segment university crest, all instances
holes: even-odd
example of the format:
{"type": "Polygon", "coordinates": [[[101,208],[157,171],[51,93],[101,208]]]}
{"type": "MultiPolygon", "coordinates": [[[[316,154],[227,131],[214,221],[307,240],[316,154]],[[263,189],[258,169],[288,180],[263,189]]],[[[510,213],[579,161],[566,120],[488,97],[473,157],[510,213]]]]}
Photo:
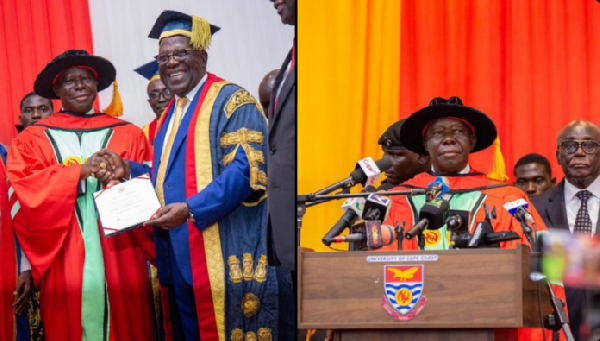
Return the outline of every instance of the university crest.
{"type": "Polygon", "coordinates": [[[392,265],[384,265],[384,285],[385,295],[382,299],[382,306],[386,313],[391,316],[397,321],[410,321],[421,312],[425,305],[427,299],[422,294],[424,283],[424,265],[404,265],[400,266],[392,265]]]}

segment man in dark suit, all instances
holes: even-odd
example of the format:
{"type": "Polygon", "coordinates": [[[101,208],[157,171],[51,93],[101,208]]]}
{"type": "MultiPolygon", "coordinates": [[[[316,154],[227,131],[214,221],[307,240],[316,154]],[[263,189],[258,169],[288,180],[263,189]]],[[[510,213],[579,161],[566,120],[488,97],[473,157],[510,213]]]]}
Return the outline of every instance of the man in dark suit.
{"type": "MultiPolygon", "coordinates": [[[[295,229],[296,165],[296,83],[295,40],[293,46],[282,65],[273,87],[268,112],[269,125],[268,130],[268,154],[267,159],[269,179],[267,186],[268,204],[267,249],[268,265],[273,266],[281,266],[292,271],[294,289],[296,293],[295,229]]],[[[290,25],[296,25],[296,0],[268,0],[273,2],[283,24],[290,25]]],[[[293,296],[279,295],[280,307],[288,306],[290,314],[295,314],[295,302],[293,296]]],[[[279,329],[296,330],[296,326],[281,319],[279,329]]]]}
{"type": "MultiPolygon", "coordinates": [[[[268,144],[269,142],[268,171],[269,175],[268,190],[269,215],[268,222],[268,257],[269,265],[280,265],[295,272],[295,204],[296,182],[296,78],[295,55],[295,44],[288,54],[275,81],[268,113],[269,123],[268,144]]],[[[282,23],[289,25],[296,25],[296,0],[270,0],[281,17],[282,23]]]]}
{"type": "MultiPolygon", "coordinates": [[[[600,232],[598,225],[600,210],[600,129],[589,121],[578,120],[572,122],[561,131],[557,140],[557,160],[565,174],[565,179],[556,187],[533,199],[532,202],[549,229],[557,231],[568,231],[575,234],[587,235],[591,237],[600,232]]],[[[586,318],[587,300],[586,291],[565,287],[570,323],[575,339],[579,340],[581,336],[580,332],[586,318]]]]}

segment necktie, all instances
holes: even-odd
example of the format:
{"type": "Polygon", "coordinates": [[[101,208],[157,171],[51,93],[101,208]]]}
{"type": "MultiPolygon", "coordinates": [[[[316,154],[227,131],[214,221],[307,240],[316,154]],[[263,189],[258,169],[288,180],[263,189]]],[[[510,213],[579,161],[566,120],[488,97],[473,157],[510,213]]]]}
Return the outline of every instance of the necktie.
{"type": "Polygon", "coordinates": [[[581,206],[577,213],[574,228],[574,234],[591,234],[592,230],[592,222],[589,215],[587,201],[592,195],[592,193],[586,190],[581,190],[576,195],[581,201],[581,206]]]}
{"type": "Polygon", "coordinates": [[[291,73],[295,66],[295,38],[294,40],[292,53],[292,57],[288,68],[286,72],[282,78],[280,85],[280,89],[277,91],[275,100],[273,108],[273,113],[272,115],[274,116],[277,109],[277,107],[279,96],[281,92],[281,88],[283,87],[283,84],[289,75],[290,71],[291,73]]]}
{"type": "Polygon", "coordinates": [[[165,206],[164,195],[163,187],[170,154],[173,144],[183,116],[183,110],[187,102],[187,97],[180,97],[177,101],[173,117],[173,123],[166,143],[165,148],[162,154],[161,161],[157,174],[156,187],[156,192],[159,199],[162,205],[165,206]]]}

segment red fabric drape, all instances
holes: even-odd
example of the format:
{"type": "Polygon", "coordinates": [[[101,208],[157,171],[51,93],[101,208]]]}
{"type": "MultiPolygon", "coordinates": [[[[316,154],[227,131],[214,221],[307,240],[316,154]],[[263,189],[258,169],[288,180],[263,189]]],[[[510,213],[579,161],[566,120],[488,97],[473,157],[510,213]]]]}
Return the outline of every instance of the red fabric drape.
{"type": "MultiPolygon", "coordinates": [[[[93,54],[93,46],[91,26],[88,4],[87,0],[0,0],[0,63],[0,102],[3,106],[0,115],[0,143],[9,145],[16,132],[14,126],[18,121],[20,101],[25,94],[33,91],[33,86],[36,76],[54,57],[68,49],[84,49],[93,54]]],[[[59,109],[61,105],[55,101],[55,110],[59,109]]]]}
{"type": "MultiPolygon", "coordinates": [[[[555,160],[556,138],[561,128],[574,119],[585,119],[600,125],[596,99],[600,98],[600,10],[600,3],[595,0],[570,1],[566,0],[497,1],[441,0],[432,1],[402,0],[400,96],[401,118],[425,106],[435,97],[460,96],[465,104],[486,112],[494,121],[498,129],[506,162],[508,175],[512,177],[513,166],[520,157],[531,152],[537,152],[549,158],[555,175],[563,175],[555,160]]],[[[489,149],[472,157],[471,164],[482,171],[489,171],[491,154],[489,149]]]]}

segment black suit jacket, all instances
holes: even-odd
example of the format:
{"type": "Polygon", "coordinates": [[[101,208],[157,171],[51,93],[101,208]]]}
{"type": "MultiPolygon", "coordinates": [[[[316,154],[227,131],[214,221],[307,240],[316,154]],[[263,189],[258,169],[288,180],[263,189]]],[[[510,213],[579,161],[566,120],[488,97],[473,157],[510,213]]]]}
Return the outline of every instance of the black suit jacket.
{"type": "MultiPolygon", "coordinates": [[[[545,224],[551,232],[554,231],[568,232],[569,228],[564,193],[565,179],[559,185],[554,188],[531,200],[536,209],[542,218],[545,224]]],[[[568,312],[571,329],[576,340],[580,340],[579,333],[582,323],[584,323],[587,315],[587,295],[585,290],[577,289],[566,287],[565,289],[568,307],[568,312]]],[[[597,226],[595,231],[600,231],[599,226],[597,226]]]]}
{"type": "Polygon", "coordinates": [[[281,73],[276,77],[269,110],[269,125],[268,142],[269,146],[268,165],[268,199],[269,213],[267,237],[268,247],[268,259],[270,265],[281,265],[290,270],[295,270],[295,253],[296,249],[295,232],[296,160],[296,74],[295,65],[285,80],[280,92],[276,110],[273,110],[277,91],[284,77],[288,64],[291,60],[293,51],[290,51],[281,68],[281,73]]]}

